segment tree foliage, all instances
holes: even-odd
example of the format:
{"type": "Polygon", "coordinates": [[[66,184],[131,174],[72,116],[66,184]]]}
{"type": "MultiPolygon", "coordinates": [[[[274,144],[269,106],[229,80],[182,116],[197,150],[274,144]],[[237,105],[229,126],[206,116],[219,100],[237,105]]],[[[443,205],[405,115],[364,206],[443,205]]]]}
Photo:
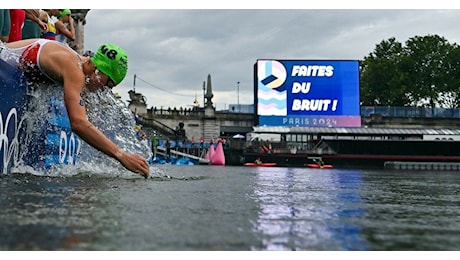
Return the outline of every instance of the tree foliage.
{"type": "Polygon", "coordinates": [[[421,36],[416,36],[407,40],[404,46],[393,37],[377,44],[375,50],[363,59],[360,63],[361,101],[362,105],[396,106],[447,107],[459,106],[460,88],[460,48],[455,44],[450,44],[445,38],[435,35],[421,36]]]}

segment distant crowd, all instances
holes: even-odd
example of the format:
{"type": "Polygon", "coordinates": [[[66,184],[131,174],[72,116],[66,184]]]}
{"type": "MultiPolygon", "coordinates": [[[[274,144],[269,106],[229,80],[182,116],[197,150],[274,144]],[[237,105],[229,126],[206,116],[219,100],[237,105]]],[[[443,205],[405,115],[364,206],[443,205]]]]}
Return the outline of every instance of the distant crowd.
{"type": "Polygon", "coordinates": [[[71,43],[76,40],[74,22],[70,9],[0,9],[0,41],[5,43],[34,38],[44,38],[52,40],[55,40],[76,50],[78,49],[78,45],[71,43]]]}

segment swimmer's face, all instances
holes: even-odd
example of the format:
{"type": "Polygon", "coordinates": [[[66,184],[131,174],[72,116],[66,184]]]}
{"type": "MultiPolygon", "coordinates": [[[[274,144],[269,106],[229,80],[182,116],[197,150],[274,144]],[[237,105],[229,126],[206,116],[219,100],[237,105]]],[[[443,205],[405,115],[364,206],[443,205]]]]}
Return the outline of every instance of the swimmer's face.
{"type": "Polygon", "coordinates": [[[91,91],[95,91],[104,87],[106,87],[113,88],[115,85],[113,81],[108,76],[96,69],[93,74],[89,77],[87,84],[87,88],[91,91]]]}

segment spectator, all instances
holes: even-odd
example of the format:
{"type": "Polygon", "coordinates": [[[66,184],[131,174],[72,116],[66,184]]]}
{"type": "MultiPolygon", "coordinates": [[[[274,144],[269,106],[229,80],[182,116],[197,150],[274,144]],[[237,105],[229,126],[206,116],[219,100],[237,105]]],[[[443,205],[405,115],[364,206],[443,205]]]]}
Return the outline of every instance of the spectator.
{"type": "Polygon", "coordinates": [[[10,18],[10,22],[11,24],[9,36],[9,42],[12,42],[22,40],[22,28],[24,24],[25,20],[25,11],[22,9],[11,9],[9,10],[10,18]]]}
{"type": "Polygon", "coordinates": [[[44,10],[40,10],[39,13],[39,17],[42,22],[46,24],[48,23],[48,18],[47,14],[44,10]]]}
{"type": "Polygon", "coordinates": [[[10,27],[10,18],[9,9],[0,9],[0,41],[7,43],[9,41],[10,27]]]}
{"type": "Polygon", "coordinates": [[[25,39],[40,38],[42,31],[47,31],[47,25],[40,20],[40,10],[38,9],[24,9],[25,11],[25,18],[24,25],[22,29],[22,39],[25,39]]]}
{"type": "MultiPolygon", "coordinates": [[[[40,20],[44,23],[48,25],[48,18],[47,14],[44,10],[40,10],[39,15],[40,20]]],[[[43,38],[43,34],[46,33],[45,31],[41,30],[41,38],[43,38]]]]}
{"type": "Polygon", "coordinates": [[[170,156],[171,158],[171,143],[169,139],[170,138],[168,138],[165,145],[166,145],[166,152],[169,158],[170,156]]]}
{"type": "Polygon", "coordinates": [[[56,37],[56,41],[60,42],[69,47],[68,40],[73,41],[75,40],[75,35],[74,20],[71,15],[71,11],[69,9],[65,9],[61,11],[61,12],[56,23],[55,24],[57,31],[56,37]]]}
{"type": "Polygon", "coordinates": [[[48,27],[48,31],[47,32],[43,32],[42,37],[43,38],[52,40],[56,40],[56,37],[57,31],[55,23],[58,21],[57,17],[59,16],[61,12],[57,9],[45,9],[41,11],[41,15],[43,15],[44,16],[42,20],[42,21],[46,22],[48,27]]]}
{"type": "Polygon", "coordinates": [[[151,143],[151,150],[153,154],[152,156],[152,160],[155,160],[156,159],[156,155],[157,151],[158,142],[156,134],[156,132],[154,131],[152,136],[151,143]]]}

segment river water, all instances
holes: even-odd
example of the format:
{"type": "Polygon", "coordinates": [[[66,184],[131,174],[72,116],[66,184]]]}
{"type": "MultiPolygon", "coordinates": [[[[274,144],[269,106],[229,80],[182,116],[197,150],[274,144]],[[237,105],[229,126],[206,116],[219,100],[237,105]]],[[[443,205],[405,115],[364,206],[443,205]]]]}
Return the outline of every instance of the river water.
{"type": "Polygon", "coordinates": [[[393,171],[289,168],[269,167],[152,165],[151,177],[146,179],[133,175],[94,174],[87,171],[64,177],[56,176],[50,177],[19,173],[0,176],[0,250],[105,250],[196,251],[415,251],[423,250],[436,251],[455,251],[460,249],[460,172],[393,171]]]}
{"type": "MultiPolygon", "coordinates": [[[[0,251],[46,251],[50,250],[99,251],[360,251],[457,251],[460,247],[460,172],[393,171],[291,168],[275,167],[152,165],[150,177],[145,179],[124,169],[121,165],[83,142],[78,164],[54,167],[44,170],[32,169],[21,163],[9,173],[0,175],[0,251]]],[[[151,156],[148,144],[136,141],[132,113],[110,91],[104,90],[94,94],[84,93],[89,119],[110,138],[126,151],[151,156]]],[[[49,96],[58,97],[57,88],[42,86],[30,94],[33,109],[25,117],[26,125],[35,126],[47,112],[49,96]]],[[[37,136],[32,126],[25,131],[30,136],[37,136]]]]}

